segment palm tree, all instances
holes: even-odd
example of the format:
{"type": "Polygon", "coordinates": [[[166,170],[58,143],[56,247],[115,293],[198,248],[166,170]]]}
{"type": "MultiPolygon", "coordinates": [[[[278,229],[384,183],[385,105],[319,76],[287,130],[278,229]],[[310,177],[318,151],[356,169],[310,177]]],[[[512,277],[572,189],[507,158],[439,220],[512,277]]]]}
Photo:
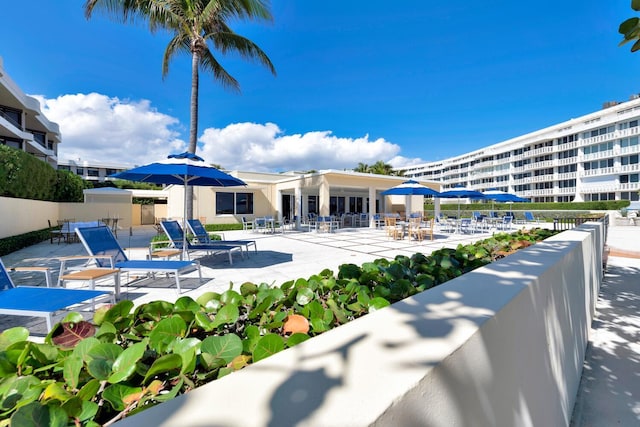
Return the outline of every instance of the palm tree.
{"type": "MultiPolygon", "coordinates": [[[[191,83],[189,153],[195,153],[197,149],[199,70],[208,71],[227,89],[240,92],[239,82],[225,70],[212,53],[209,43],[222,54],[233,52],[246,59],[254,60],[265,66],[275,75],[275,68],[266,54],[252,41],[233,32],[226,22],[233,19],[244,20],[271,21],[272,17],[268,6],[268,0],[87,0],[84,7],[86,17],[91,18],[94,9],[99,9],[108,15],[124,22],[140,19],[147,21],[152,32],[161,29],[167,30],[173,35],[164,52],[162,68],[163,78],[168,74],[170,61],[179,53],[187,53],[191,55],[192,67],[191,83]]],[[[193,210],[193,192],[190,186],[187,203],[187,217],[191,219],[193,210]]]]}
{"type": "Polygon", "coordinates": [[[366,173],[370,173],[370,166],[365,163],[359,162],[357,167],[355,169],[354,167],[354,172],[366,173]]]}

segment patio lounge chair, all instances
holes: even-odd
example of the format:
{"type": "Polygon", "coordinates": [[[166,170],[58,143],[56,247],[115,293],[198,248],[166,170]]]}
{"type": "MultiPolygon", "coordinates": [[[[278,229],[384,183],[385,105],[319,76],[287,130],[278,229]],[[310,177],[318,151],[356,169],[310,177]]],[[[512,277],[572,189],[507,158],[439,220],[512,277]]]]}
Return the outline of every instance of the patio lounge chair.
{"type": "MultiPolygon", "coordinates": [[[[188,257],[190,252],[206,252],[209,256],[218,253],[227,253],[231,265],[233,264],[232,253],[238,251],[243,258],[243,255],[242,245],[233,245],[220,243],[204,244],[192,244],[187,238],[186,243],[186,252],[188,257]]],[[[184,232],[177,221],[163,221],[161,224],[166,234],[169,238],[173,247],[183,250],[184,232]]]]}
{"type": "Polygon", "coordinates": [[[110,229],[106,226],[93,227],[77,228],[76,232],[88,253],[93,256],[104,255],[111,256],[113,264],[105,262],[102,258],[96,258],[95,261],[98,266],[104,268],[110,268],[111,265],[120,270],[126,272],[167,273],[173,273],[175,277],[177,292],[181,292],[179,275],[198,270],[200,282],[202,282],[202,276],[199,261],[158,260],[129,260],[124,251],[114,236],[110,229]]]}
{"type": "Polygon", "coordinates": [[[74,306],[84,305],[82,306],[94,305],[99,302],[115,303],[114,294],[104,291],[77,289],[54,288],[37,286],[24,286],[16,287],[10,277],[4,265],[0,259],[0,314],[19,316],[44,317],[46,321],[47,331],[51,331],[53,324],[53,313],[74,306]]]}
{"type": "Polygon", "coordinates": [[[221,244],[239,246],[244,249],[248,257],[249,247],[253,246],[255,254],[257,251],[256,240],[224,240],[212,240],[209,234],[199,219],[192,219],[187,221],[187,225],[191,233],[195,236],[198,244],[221,244]]]}
{"type": "Polygon", "coordinates": [[[537,224],[539,223],[538,219],[534,216],[532,212],[526,211],[525,213],[524,211],[525,222],[528,223],[533,223],[537,224]]]}

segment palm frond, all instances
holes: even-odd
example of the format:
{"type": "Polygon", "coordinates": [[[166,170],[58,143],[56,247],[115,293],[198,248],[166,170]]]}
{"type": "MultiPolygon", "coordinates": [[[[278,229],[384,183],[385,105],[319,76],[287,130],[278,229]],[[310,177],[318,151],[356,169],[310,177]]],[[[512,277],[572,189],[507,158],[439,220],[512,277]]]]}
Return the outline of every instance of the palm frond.
{"type": "Polygon", "coordinates": [[[202,69],[213,73],[215,79],[220,82],[223,88],[239,93],[240,91],[240,85],[238,81],[226,71],[213,55],[210,50],[201,53],[200,61],[200,65],[202,69]]]}

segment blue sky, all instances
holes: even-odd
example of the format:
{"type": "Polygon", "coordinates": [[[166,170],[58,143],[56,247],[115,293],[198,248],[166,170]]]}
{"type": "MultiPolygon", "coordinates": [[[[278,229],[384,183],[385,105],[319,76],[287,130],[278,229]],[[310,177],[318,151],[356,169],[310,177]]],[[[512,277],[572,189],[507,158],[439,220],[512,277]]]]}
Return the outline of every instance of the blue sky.
{"type": "MultiPolygon", "coordinates": [[[[292,169],[341,169],[382,160],[398,165],[447,158],[515,137],[599,109],[604,101],[623,100],[640,91],[640,53],[631,54],[628,47],[619,47],[618,24],[634,14],[628,0],[574,2],[541,0],[527,3],[510,0],[475,2],[344,0],[310,1],[272,1],[273,24],[231,23],[235,31],[253,40],[269,55],[278,73],[275,78],[261,66],[232,57],[218,58],[241,85],[242,94],[227,92],[208,75],[201,75],[200,114],[201,155],[229,169],[282,171],[292,169]]],[[[151,35],[145,26],[122,25],[98,14],[88,21],[83,17],[83,1],[22,0],[3,5],[0,54],[6,71],[25,93],[41,96],[47,116],[60,124],[63,138],[58,157],[140,164],[183,148],[188,137],[190,81],[190,58],[184,55],[173,60],[168,78],[162,79],[160,61],[169,36],[162,33],[151,35]]]]}

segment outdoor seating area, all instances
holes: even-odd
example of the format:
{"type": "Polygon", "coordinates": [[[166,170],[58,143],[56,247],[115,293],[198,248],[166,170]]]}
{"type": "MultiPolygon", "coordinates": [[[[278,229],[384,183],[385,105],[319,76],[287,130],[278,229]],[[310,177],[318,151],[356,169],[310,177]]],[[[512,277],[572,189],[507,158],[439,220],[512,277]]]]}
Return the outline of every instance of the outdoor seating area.
{"type": "MultiPolygon", "coordinates": [[[[340,227],[340,221],[329,218],[316,221],[315,227],[296,230],[292,227],[287,233],[271,233],[257,234],[250,230],[225,231],[226,240],[211,240],[207,243],[198,220],[190,221],[191,232],[203,246],[189,242],[187,254],[199,257],[194,260],[179,260],[183,255],[181,225],[176,221],[165,221],[163,225],[180,229],[180,234],[174,236],[174,246],[152,251],[151,239],[157,234],[153,225],[135,228],[132,236],[116,237],[109,227],[102,225],[77,228],[80,244],[51,245],[48,241],[9,255],[10,265],[20,271],[36,262],[25,282],[22,274],[16,274],[20,286],[32,284],[57,289],[51,278],[56,276],[58,287],[64,286],[71,290],[94,290],[114,298],[146,301],[155,299],[174,300],[181,295],[195,295],[210,290],[221,292],[233,283],[236,287],[248,280],[257,283],[281,283],[287,280],[308,276],[325,268],[336,269],[340,264],[350,262],[361,264],[381,257],[391,259],[398,255],[410,256],[417,252],[429,253],[442,247],[455,247],[459,244],[485,238],[487,234],[459,234],[442,232],[433,220],[424,221],[420,218],[396,222],[403,238],[390,238],[387,228],[351,227],[340,227]],[[231,253],[242,256],[243,262],[225,262],[231,253]],[[219,252],[207,254],[207,250],[219,252]]],[[[396,220],[398,215],[389,215],[380,218],[396,220]]]]}

